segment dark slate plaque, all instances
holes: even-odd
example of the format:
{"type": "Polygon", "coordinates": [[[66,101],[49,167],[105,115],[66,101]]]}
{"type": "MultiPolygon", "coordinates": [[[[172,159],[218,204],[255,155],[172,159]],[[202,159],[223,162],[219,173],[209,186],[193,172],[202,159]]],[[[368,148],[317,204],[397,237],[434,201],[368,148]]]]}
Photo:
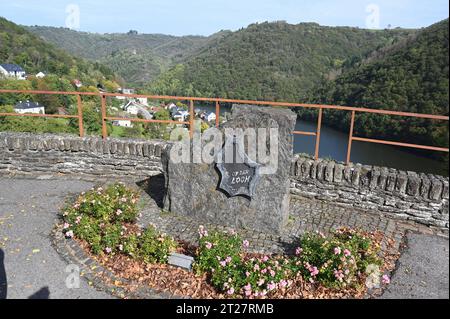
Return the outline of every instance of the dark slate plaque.
{"type": "Polygon", "coordinates": [[[218,154],[218,158],[222,158],[222,162],[218,162],[216,165],[221,174],[221,178],[219,188],[227,193],[231,197],[241,195],[250,197],[254,196],[256,186],[260,177],[260,165],[249,158],[242,148],[242,147],[234,138],[232,143],[226,143],[218,154]],[[234,155],[233,162],[229,163],[225,163],[224,158],[226,147],[232,147],[234,155]]]}

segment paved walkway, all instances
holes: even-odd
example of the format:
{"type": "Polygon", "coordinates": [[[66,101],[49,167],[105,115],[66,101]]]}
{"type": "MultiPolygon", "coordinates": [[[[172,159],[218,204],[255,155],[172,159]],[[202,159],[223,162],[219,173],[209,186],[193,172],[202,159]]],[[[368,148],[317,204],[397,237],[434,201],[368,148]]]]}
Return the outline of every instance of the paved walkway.
{"type": "MultiPolygon", "coordinates": [[[[67,265],[51,245],[50,233],[56,222],[59,209],[64,203],[67,194],[80,192],[91,187],[92,183],[75,180],[59,180],[13,179],[0,177],[0,249],[3,253],[7,287],[6,298],[68,298],[72,299],[85,298],[111,298],[109,294],[97,291],[82,280],[78,289],[67,289],[66,284],[66,279],[69,274],[66,270],[67,265]]],[[[1,270],[2,266],[0,261],[0,297],[5,295],[4,288],[4,279],[1,270]]]]}
{"type": "Polygon", "coordinates": [[[407,248],[399,259],[397,268],[392,277],[392,282],[384,292],[381,298],[390,299],[396,299],[403,298],[414,299],[418,298],[435,299],[449,299],[449,240],[445,238],[427,235],[417,234],[407,234],[407,248]]]}
{"type": "MultiPolygon", "coordinates": [[[[7,298],[111,298],[107,293],[97,291],[83,279],[79,289],[66,288],[67,266],[52,246],[50,234],[57,219],[57,215],[67,196],[86,190],[94,185],[94,181],[82,180],[69,177],[22,177],[0,176],[0,299],[2,295],[3,277],[1,255],[3,251],[7,286],[7,298]]],[[[270,236],[254,232],[248,232],[244,234],[254,245],[255,250],[269,249],[275,251],[289,249],[289,240],[294,238],[291,234],[298,235],[306,231],[315,230],[327,232],[336,227],[345,226],[359,227],[368,230],[380,229],[399,241],[409,231],[432,233],[428,228],[408,222],[393,220],[383,214],[352,210],[321,202],[297,200],[291,204],[292,210],[288,230],[290,234],[279,236],[270,236]]],[[[448,297],[449,278],[448,261],[449,239],[430,235],[419,235],[409,234],[408,239],[409,246],[403,253],[389,289],[382,297],[387,298],[448,297]]],[[[161,213],[157,205],[161,198],[153,195],[153,199],[149,197],[146,208],[148,219],[155,223],[166,232],[180,239],[190,240],[195,235],[199,222],[185,219],[169,214],[161,213]]],[[[159,180],[155,179],[149,184],[140,185],[151,194],[153,189],[158,187],[159,180]]]]}

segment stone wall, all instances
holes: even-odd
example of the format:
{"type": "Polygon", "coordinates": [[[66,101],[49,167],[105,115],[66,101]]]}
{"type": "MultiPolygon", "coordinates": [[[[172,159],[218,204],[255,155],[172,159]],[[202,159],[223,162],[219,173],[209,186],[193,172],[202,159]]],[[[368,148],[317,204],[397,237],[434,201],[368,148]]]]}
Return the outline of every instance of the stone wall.
{"type": "Polygon", "coordinates": [[[380,211],[393,214],[399,218],[412,220],[429,225],[445,228],[449,228],[449,179],[442,176],[404,171],[383,167],[368,166],[359,164],[346,165],[334,161],[321,159],[317,160],[298,155],[291,169],[291,194],[303,197],[321,200],[330,201],[339,205],[380,211]]]}
{"type": "MultiPolygon", "coordinates": [[[[346,165],[337,162],[321,159],[316,161],[309,157],[297,156],[291,168],[291,195],[322,200],[349,207],[354,207],[385,212],[400,218],[413,220],[425,224],[448,229],[449,225],[449,179],[441,176],[420,173],[406,172],[389,168],[368,166],[357,164],[346,165]]],[[[0,172],[9,173],[23,172],[32,173],[53,173],[101,175],[112,176],[125,176],[144,178],[162,173],[161,153],[167,142],[161,141],[131,140],[109,138],[105,141],[97,137],[80,138],[75,136],[63,135],[0,132],[0,172]]]]}
{"type": "Polygon", "coordinates": [[[53,173],[101,175],[112,175],[138,177],[146,177],[161,173],[161,164],[160,157],[162,148],[165,146],[165,142],[159,141],[134,140],[109,138],[105,141],[97,137],[89,137],[81,138],[71,135],[34,134],[28,133],[12,133],[0,132],[0,172],[53,173]]]}

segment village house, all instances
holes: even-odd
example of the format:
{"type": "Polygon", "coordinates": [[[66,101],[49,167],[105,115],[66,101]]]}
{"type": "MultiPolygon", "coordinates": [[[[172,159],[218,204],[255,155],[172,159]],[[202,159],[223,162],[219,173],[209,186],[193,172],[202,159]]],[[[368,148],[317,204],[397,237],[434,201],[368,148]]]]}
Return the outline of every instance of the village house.
{"type": "Polygon", "coordinates": [[[137,101],[143,105],[148,106],[148,98],[144,97],[140,97],[135,99],[137,100],[137,101]]]}
{"type": "Polygon", "coordinates": [[[27,100],[28,101],[23,102],[21,101],[14,106],[14,111],[21,114],[28,113],[41,114],[45,114],[45,107],[37,102],[31,102],[27,100]]]}
{"type": "Polygon", "coordinates": [[[132,122],[129,120],[114,120],[113,122],[112,120],[112,125],[116,126],[127,127],[133,127],[132,122]]]}
{"type": "Polygon", "coordinates": [[[212,122],[216,120],[216,114],[212,112],[208,112],[210,113],[206,113],[204,119],[204,121],[208,122],[212,122]]]}
{"type": "Polygon", "coordinates": [[[81,88],[83,85],[81,81],[77,79],[74,79],[72,83],[73,83],[73,85],[77,88],[81,88]]]}
{"type": "Polygon", "coordinates": [[[131,100],[122,106],[123,111],[133,115],[137,115],[140,113],[148,113],[147,106],[141,103],[137,100],[131,100]]]}
{"type": "Polygon", "coordinates": [[[4,75],[5,77],[18,79],[19,80],[25,80],[26,78],[26,72],[19,66],[15,64],[0,64],[0,74],[4,75]]]}
{"type": "MultiPolygon", "coordinates": [[[[118,93],[125,94],[134,94],[135,92],[135,90],[134,89],[120,88],[120,86],[117,90],[118,93]]],[[[116,99],[120,100],[124,100],[128,98],[124,96],[116,96],[116,99]]]]}
{"type": "Polygon", "coordinates": [[[166,108],[167,110],[171,111],[176,108],[177,109],[179,108],[173,103],[171,103],[167,105],[166,108]]]}
{"type": "Polygon", "coordinates": [[[173,121],[174,120],[181,122],[186,121],[189,116],[189,112],[185,110],[179,109],[179,110],[173,113],[172,114],[173,121]]]}

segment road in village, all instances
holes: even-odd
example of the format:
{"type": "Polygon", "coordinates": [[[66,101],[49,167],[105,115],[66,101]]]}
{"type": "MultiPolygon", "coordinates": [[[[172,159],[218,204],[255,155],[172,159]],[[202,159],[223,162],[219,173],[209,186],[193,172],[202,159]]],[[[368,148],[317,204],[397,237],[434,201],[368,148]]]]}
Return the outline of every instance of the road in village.
{"type": "MultiPolygon", "coordinates": [[[[81,192],[93,186],[94,182],[64,177],[22,177],[0,176],[0,299],[4,297],[6,276],[7,298],[112,298],[108,293],[95,290],[86,280],[82,280],[78,289],[70,289],[66,287],[66,279],[69,274],[66,270],[67,265],[52,246],[51,232],[58,219],[58,213],[69,195],[81,192]],[[4,261],[1,260],[1,253],[4,253],[4,261]]],[[[408,246],[404,251],[399,261],[398,266],[392,277],[392,282],[381,298],[449,298],[449,243],[448,238],[411,233],[407,235],[408,246]]]]}

